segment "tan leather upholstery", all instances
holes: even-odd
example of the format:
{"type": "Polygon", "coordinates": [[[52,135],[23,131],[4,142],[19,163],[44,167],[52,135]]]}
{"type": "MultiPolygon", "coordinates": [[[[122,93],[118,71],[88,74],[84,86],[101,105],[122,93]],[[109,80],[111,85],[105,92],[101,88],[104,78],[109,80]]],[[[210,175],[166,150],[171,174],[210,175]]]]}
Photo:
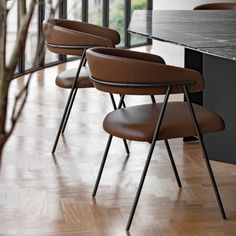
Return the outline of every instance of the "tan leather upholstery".
{"type": "Polygon", "coordinates": [[[236,10],[236,3],[208,3],[210,4],[206,4],[200,5],[194,8],[194,10],[236,10]]]}
{"type": "MultiPolygon", "coordinates": [[[[67,89],[72,88],[73,82],[77,72],[77,69],[72,69],[63,71],[61,73],[60,72],[56,79],[56,85],[62,88],[63,88],[67,89]]],[[[89,70],[88,71],[87,67],[82,67],[80,72],[79,79],[78,77],[76,88],[88,88],[93,87],[93,84],[91,80],[89,79],[90,75],[89,70]]]]}
{"type": "Polygon", "coordinates": [[[45,41],[47,42],[49,50],[55,53],[66,55],[74,55],[79,56],[83,53],[81,49],[63,49],[59,47],[62,46],[100,46],[113,47],[120,42],[120,37],[118,32],[114,30],[107,28],[87,23],[62,19],[51,19],[43,21],[43,29],[45,37],[45,41]],[[56,45],[56,47],[49,46],[51,45],[49,44],[56,45]]]}
{"type": "MultiPolygon", "coordinates": [[[[93,84],[101,91],[126,94],[134,94],[143,95],[163,93],[166,90],[157,88],[145,88],[133,89],[131,84],[140,83],[152,84],[157,83],[164,83],[180,81],[193,81],[197,82],[193,85],[189,85],[189,91],[196,92],[202,90],[204,85],[202,76],[197,71],[165,65],[163,59],[159,56],[119,49],[98,48],[94,48],[87,51],[87,58],[91,74],[97,81],[93,84]],[[119,83],[118,87],[111,84],[101,85],[100,82],[119,83]]],[[[115,136],[126,139],[151,142],[162,104],[154,104],[144,105],[121,109],[114,111],[107,115],[104,121],[104,130],[115,136]]],[[[183,102],[168,103],[158,139],[166,139],[192,136],[196,135],[195,130],[187,103],[183,102]]],[[[215,113],[210,111],[205,108],[198,105],[194,105],[194,109],[197,117],[202,134],[220,131],[224,129],[224,121],[215,113]]],[[[182,92],[182,88],[174,89],[173,87],[173,92],[182,92]]]]}
{"type": "MultiPolygon", "coordinates": [[[[162,103],[148,104],[118,109],[108,114],[104,120],[103,125],[105,131],[110,134],[98,174],[93,192],[95,197],[107,157],[113,136],[115,136],[123,139],[147,142],[151,143],[140,181],[131,212],[130,213],[126,229],[129,230],[133,219],[148,169],[155,146],[157,140],[164,140],[179,188],[182,186],[168,142],[168,139],[193,136],[197,135],[201,144],[206,163],[219,206],[221,212],[222,218],[226,219],[226,217],[209,161],[202,138],[202,135],[223,130],[225,126],[221,117],[201,106],[194,104],[183,102],[168,102],[168,96],[170,91],[168,88],[164,101],[164,107],[162,103]]],[[[96,88],[106,92],[116,92],[124,94],[157,94],[165,89],[153,88],[155,83],[162,83],[162,86],[175,86],[178,81],[185,82],[192,80],[197,83],[188,85],[190,91],[194,92],[203,90],[203,78],[198,72],[191,70],[165,65],[163,59],[157,56],[150,55],[143,53],[132,52],[116,49],[97,48],[87,51],[87,57],[92,79],[96,88]],[[138,82],[143,88],[134,89],[138,82]]],[[[176,92],[181,92],[182,88],[172,89],[176,92]]],[[[188,98],[188,91],[184,89],[185,94],[188,98]]],[[[176,85],[180,86],[180,82],[176,85]]]]}
{"type": "MultiPolygon", "coordinates": [[[[114,136],[131,140],[151,142],[162,104],[161,102],[156,104],[150,104],[131,107],[114,111],[108,114],[105,119],[103,125],[105,131],[114,136]]],[[[187,137],[196,135],[196,133],[187,104],[184,102],[169,102],[163,119],[159,135],[157,140],[164,140],[181,137],[187,137]]],[[[202,134],[206,134],[223,130],[224,128],[224,122],[217,114],[199,105],[193,104],[200,129],[202,134]]]]}
{"type": "MultiPolygon", "coordinates": [[[[125,84],[134,83],[158,83],[184,81],[195,81],[194,85],[189,86],[189,92],[197,92],[202,91],[204,84],[203,78],[199,72],[193,70],[187,69],[166,65],[164,64],[164,60],[159,56],[119,49],[99,48],[95,48],[87,50],[87,57],[91,75],[95,78],[106,82],[127,83],[125,84]]],[[[136,94],[140,95],[161,94],[165,93],[166,89],[160,88],[132,88],[125,86],[116,87],[103,85],[99,83],[94,83],[97,89],[107,92],[123,94],[136,94]]],[[[182,92],[182,88],[173,88],[172,93],[178,93],[182,92]]]]}
{"type": "MultiPolygon", "coordinates": [[[[79,47],[88,46],[94,46],[115,47],[120,41],[120,37],[118,32],[114,30],[108,28],[95,25],[83,22],[67,20],[63,19],[51,19],[43,21],[43,29],[48,49],[52,52],[65,55],[72,55],[81,56],[84,49],[67,48],[63,48],[63,46],[71,47],[75,46],[79,47]]],[[[71,88],[73,84],[74,79],[73,75],[77,75],[75,70],[68,70],[60,73],[56,79],[56,83],[59,87],[64,88],[71,88]]],[[[84,66],[80,72],[76,87],[79,88],[84,88],[93,87],[93,85],[89,79],[89,72],[84,66]]]]}

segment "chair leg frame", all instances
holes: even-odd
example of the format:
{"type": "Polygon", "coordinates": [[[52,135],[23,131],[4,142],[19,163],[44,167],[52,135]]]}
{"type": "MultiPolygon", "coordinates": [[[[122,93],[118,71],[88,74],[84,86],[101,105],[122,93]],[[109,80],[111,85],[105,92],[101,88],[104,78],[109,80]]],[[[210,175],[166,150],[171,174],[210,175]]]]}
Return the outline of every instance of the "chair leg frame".
{"type": "MultiPolygon", "coordinates": [[[[168,140],[164,140],[167,151],[172,167],[172,168],[174,172],[177,183],[179,188],[182,188],[182,185],[180,179],[175,163],[170,147],[168,140]]],[[[156,100],[154,96],[155,95],[151,95],[151,99],[153,104],[157,103],[156,102],[156,100]]]]}
{"type": "MultiPolygon", "coordinates": [[[[74,92],[73,96],[71,100],[70,107],[69,107],[65,121],[63,125],[61,133],[64,133],[65,131],[66,126],[68,121],[68,119],[70,115],[71,110],[74,102],[75,96],[76,98],[76,94],[78,90],[77,88],[74,92]]],[[[86,56],[83,62],[83,67],[85,66],[87,61],[86,56]]]]}
{"type": "MultiPolygon", "coordinates": [[[[60,136],[61,133],[64,133],[66,127],[71,111],[78,89],[76,87],[77,82],[82,66],[85,66],[86,62],[86,49],[84,49],[79,65],[76,75],[74,79],[73,85],[70,92],[66,105],[64,111],[60,124],[58,130],[51,153],[54,154],[56,150],[57,146],[60,136]]],[[[130,151],[126,140],[124,139],[123,138],[124,145],[128,156],[130,153],[130,151]]],[[[117,109],[113,95],[111,93],[111,98],[114,109],[117,109]]],[[[125,107],[124,97],[121,104],[125,107]]]]}
{"type": "Polygon", "coordinates": [[[155,96],[153,95],[151,95],[151,99],[153,104],[157,103],[156,102],[155,96]]]}
{"type": "Polygon", "coordinates": [[[63,134],[64,134],[67,123],[72,109],[75,98],[78,90],[78,89],[77,87],[74,91],[74,92],[71,99],[70,105],[69,105],[67,114],[65,119],[63,125],[61,132],[63,134]]]}
{"type": "MultiPolygon", "coordinates": [[[[128,232],[131,226],[136,209],[142,189],[146,176],[152,156],[158,136],[163,118],[164,116],[170,93],[172,86],[168,86],[162,106],[161,110],[156,126],[151,144],[142,174],[136,194],[131,210],[126,227],[126,229],[128,232]]],[[[191,115],[193,122],[194,127],[195,125],[196,132],[199,139],[208,171],[213,188],[219,208],[222,218],[226,220],[226,215],[223,206],[218,189],[214,176],[209,160],[202,136],[196,117],[192,104],[190,101],[189,96],[188,90],[186,85],[183,85],[184,92],[191,115]]],[[[110,134],[106,148],[100,168],[96,182],[93,193],[93,197],[95,197],[105,163],[111,142],[112,137],[110,134]]],[[[180,180],[175,164],[169,145],[168,141],[164,140],[170,159],[175,175],[179,187],[182,187],[180,180]]],[[[121,100],[118,109],[123,105],[121,100]]]]}
{"type": "Polygon", "coordinates": [[[100,181],[103,171],[106,161],[110,147],[112,140],[113,136],[111,135],[110,134],[106,145],[105,152],[104,152],[101,164],[99,170],[96,180],[92,195],[92,197],[95,197],[97,192],[97,191],[100,181]]]}
{"type": "MultiPolygon", "coordinates": [[[[115,101],[114,96],[111,92],[110,94],[110,96],[112,103],[114,111],[115,110],[117,110],[117,107],[115,101]]],[[[127,140],[123,139],[123,141],[126,151],[127,155],[131,154],[130,153],[129,146],[128,148],[127,140]]],[[[123,99],[122,105],[125,109],[126,106],[124,100],[124,96],[123,99]]],[[[120,99],[122,96],[123,95],[120,95],[120,99]]]]}
{"type": "MultiPolygon", "coordinates": [[[[223,206],[217,186],[213,173],[209,160],[203,140],[201,132],[194,111],[192,104],[190,101],[189,96],[188,90],[186,85],[183,85],[184,93],[186,97],[187,102],[192,118],[198,137],[199,138],[203,153],[206,164],[210,178],[215,194],[216,198],[222,218],[226,220],[226,215],[223,206]]],[[[140,182],[138,188],[133,205],[131,210],[126,228],[127,232],[129,230],[132,222],[133,218],[138,202],[141,192],[145,179],[146,175],[150,162],[154,148],[161,124],[162,119],[164,115],[166,105],[167,105],[170,90],[169,92],[170,87],[168,87],[162,107],[154,134],[152,142],[145,165],[140,182]]],[[[173,158],[171,153],[169,153],[170,149],[169,148],[168,142],[165,141],[166,146],[172,163],[173,158]]],[[[176,175],[175,169],[175,165],[176,164],[172,165],[172,166],[176,175]]],[[[177,181],[179,185],[178,178],[176,176],[177,180],[177,181]]]]}
{"type": "MultiPolygon", "coordinates": [[[[111,135],[110,134],[106,145],[106,146],[105,150],[100,167],[96,180],[92,195],[94,198],[96,195],[97,191],[100,181],[105,164],[109,150],[113,136],[111,135]]],[[[119,100],[118,108],[116,109],[120,109],[122,106],[124,99],[125,95],[121,95],[120,102],[119,100]]],[[[113,94],[110,94],[111,98],[112,101],[115,98],[111,95],[113,94]]],[[[115,107],[116,107],[115,103],[113,103],[114,108],[116,111],[115,107]]]]}
{"type": "Polygon", "coordinates": [[[183,85],[184,92],[191,115],[197,134],[198,138],[200,142],[204,157],[206,165],[210,178],[213,188],[215,195],[219,208],[221,215],[223,219],[226,219],[226,216],[222,202],[218,189],[215,179],[210,163],[206,149],[204,144],[202,135],[197,120],[192,104],[190,101],[188,89],[186,85],[183,85]]]}
{"type": "Polygon", "coordinates": [[[180,178],[178,173],[177,168],[175,164],[175,162],[170,148],[168,140],[164,140],[165,144],[169,157],[172,167],[172,168],[174,172],[177,183],[179,188],[182,188],[182,186],[180,178]]]}
{"type": "Polygon", "coordinates": [[[171,88],[172,87],[168,86],[164,100],[159,117],[158,118],[158,119],[154,133],[149,151],[144,168],[142,174],[139,184],[136,194],[133,204],[128,220],[126,227],[126,230],[129,231],[133,218],[138,202],[142,189],[145,179],[148,169],[155,146],[156,142],[159,132],[164,115],[169,97],[171,89],[171,88]]]}
{"type": "Polygon", "coordinates": [[[61,132],[65,122],[68,115],[68,110],[69,112],[70,107],[72,107],[74,99],[76,92],[74,92],[78,89],[76,89],[76,85],[78,78],[80,72],[84,62],[86,54],[86,49],[84,49],[83,52],[79,65],[78,69],[77,70],[76,75],[74,79],[73,85],[70,92],[65,109],[64,110],[64,111],[60,125],[55,139],[52,151],[52,153],[56,153],[55,152],[58,142],[61,132]]]}

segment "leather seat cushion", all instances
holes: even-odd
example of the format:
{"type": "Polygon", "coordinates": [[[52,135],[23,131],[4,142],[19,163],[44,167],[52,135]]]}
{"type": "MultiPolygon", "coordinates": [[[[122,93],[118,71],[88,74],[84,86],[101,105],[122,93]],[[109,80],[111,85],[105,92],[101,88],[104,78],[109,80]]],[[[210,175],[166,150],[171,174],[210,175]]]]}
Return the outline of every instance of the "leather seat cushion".
{"type": "MultiPolygon", "coordinates": [[[[76,69],[72,69],[63,71],[60,73],[59,74],[56,79],[56,85],[62,88],[71,88],[73,84],[73,82],[77,72],[77,67],[76,69]]],[[[80,72],[76,87],[79,88],[85,88],[94,87],[92,82],[90,79],[90,74],[88,68],[84,67],[83,66],[80,72]]]]}
{"type": "MultiPolygon", "coordinates": [[[[119,109],[108,114],[104,120],[103,126],[105,131],[114,136],[130,140],[143,141],[151,142],[162,104],[161,102],[156,104],[150,104],[142,105],[119,109]]],[[[172,138],[193,136],[196,135],[195,129],[192,120],[188,105],[186,102],[168,102],[158,138],[158,140],[170,139],[172,138]]],[[[224,128],[224,121],[215,113],[203,107],[196,104],[193,104],[194,109],[202,134],[206,134],[223,130],[224,128]]]]}

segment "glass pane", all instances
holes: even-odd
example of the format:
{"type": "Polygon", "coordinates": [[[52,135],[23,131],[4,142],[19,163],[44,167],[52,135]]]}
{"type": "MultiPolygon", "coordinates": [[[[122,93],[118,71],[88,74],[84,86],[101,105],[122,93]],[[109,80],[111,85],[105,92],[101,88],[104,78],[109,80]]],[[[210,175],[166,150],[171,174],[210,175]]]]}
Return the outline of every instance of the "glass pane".
{"type": "MultiPolygon", "coordinates": [[[[45,10],[45,17],[46,19],[52,17],[51,14],[52,14],[51,10],[51,6],[55,12],[54,18],[59,18],[59,11],[58,0],[52,0],[52,6],[49,5],[51,4],[46,3],[45,10]]],[[[59,55],[51,52],[45,47],[45,62],[46,64],[58,61],[59,59],[59,55]]]]}
{"type": "Polygon", "coordinates": [[[45,3],[45,17],[46,19],[51,18],[59,18],[59,7],[58,0],[51,0],[51,4],[49,4],[47,0],[45,3]],[[52,13],[53,15],[52,10],[55,11],[54,15],[53,17],[52,13]]]}
{"type": "Polygon", "coordinates": [[[67,10],[68,8],[67,14],[67,18],[71,20],[81,20],[82,18],[82,1],[80,0],[70,0],[68,1],[67,2],[67,10]]]}
{"type": "MultiPolygon", "coordinates": [[[[147,0],[132,0],[131,3],[131,9],[132,13],[130,14],[132,14],[134,10],[142,10],[147,9],[147,0]]],[[[147,42],[147,40],[144,36],[134,35],[136,34],[131,34],[131,45],[133,45],[147,42]]]]}
{"type": "Polygon", "coordinates": [[[45,46],[45,63],[48,64],[50,63],[59,61],[59,55],[55,53],[50,52],[45,46]]]}
{"type": "MultiPolygon", "coordinates": [[[[67,1],[67,19],[72,20],[76,20],[81,21],[82,19],[82,0],[69,0],[71,1],[67,1]]],[[[74,56],[68,55],[67,58],[72,58],[76,56],[74,56]]]]}
{"type": "MultiPolygon", "coordinates": [[[[17,33],[17,2],[15,2],[15,3],[10,11],[8,15],[7,24],[8,24],[7,33],[6,50],[6,62],[8,63],[9,61],[15,45],[17,33]]],[[[7,7],[9,8],[12,4],[12,2],[7,2],[7,7]]],[[[16,68],[16,73],[18,70],[18,68],[16,68]]]]}
{"type": "MultiPolygon", "coordinates": [[[[37,45],[38,39],[38,8],[36,7],[33,14],[31,22],[29,27],[26,41],[25,52],[25,69],[27,70],[31,68],[32,68],[35,56],[36,56],[37,45]]],[[[27,3],[28,4],[31,2],[28,0],[27,3]]]]}
{"type": "Polygon", "coordinates": [[[124,13],[125,5],[125,0],[113,0],[111,1],[110,2],[109,23],[109,27],[116,30],[120,33],[121,39],[121,44],[120,42],[119,46],[124,46],[124,41],[125,41],[124,37],[125,27],[124,29],[125,23],[125,17],[124,13]]]}
{"type": "Polygon", "coordinates": [[[89,6],[88,12],[89,10],[88,18],[88,22],[94,24],[98,25],[102,25],[102,11],[103,13],[102,8],[103,6],[102,1],[102,0],[89,0],[89,4],[88,8],[89,6]]]}

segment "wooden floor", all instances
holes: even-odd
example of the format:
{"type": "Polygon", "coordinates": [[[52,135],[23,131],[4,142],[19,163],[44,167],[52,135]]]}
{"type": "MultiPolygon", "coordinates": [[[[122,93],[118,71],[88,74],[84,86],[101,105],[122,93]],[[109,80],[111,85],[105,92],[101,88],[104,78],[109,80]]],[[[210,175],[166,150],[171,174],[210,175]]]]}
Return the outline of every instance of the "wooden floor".
{"type": "MultiPolygon", "coordinates": [[[[102,121],[104,117],[112,108],[108,96],[94,89],[79,91],[71,117],[64,136],[60,140],[55,156],[50,153],[61,116],[69,92],[58,88],[54,84],[54,78],[58,72],[58,68],[50,68],[36,74],[31,84],[29,99],[17,128],[6,146],[0,174],[0,236],[120,236],[124,235],[141,236],[236,236],[236,165],[233,165],[211,161],[228,218],[227,222],[221,219],[198,143],[183,144],[181,139],[170,141],[183,186],[182,190],[178,189],[163,142],[157,144],[130,232],[126,233],[125,226],[141,174],[149,146],[148,144],[134,142],[130,143],[131,156],[127,159],[122,141],[115,139],[112,146],[96,200],[91,197],[92,190],[108,135],[102,130],[102,121]]],[[[141,97],[133,97],[126,100],[126,104],[137,104],[141,102],[149,102],[151,98],[141,97]]],[[[14,81],[11,93],[11,100],[17,89],[23,85],[25,79],[21,78],[14,81]]],[[[76,65],[74,61],[67,66],[73,67],[76,65]]],[[[60,70],[66,67],[61,65],[60,70]]]]}

